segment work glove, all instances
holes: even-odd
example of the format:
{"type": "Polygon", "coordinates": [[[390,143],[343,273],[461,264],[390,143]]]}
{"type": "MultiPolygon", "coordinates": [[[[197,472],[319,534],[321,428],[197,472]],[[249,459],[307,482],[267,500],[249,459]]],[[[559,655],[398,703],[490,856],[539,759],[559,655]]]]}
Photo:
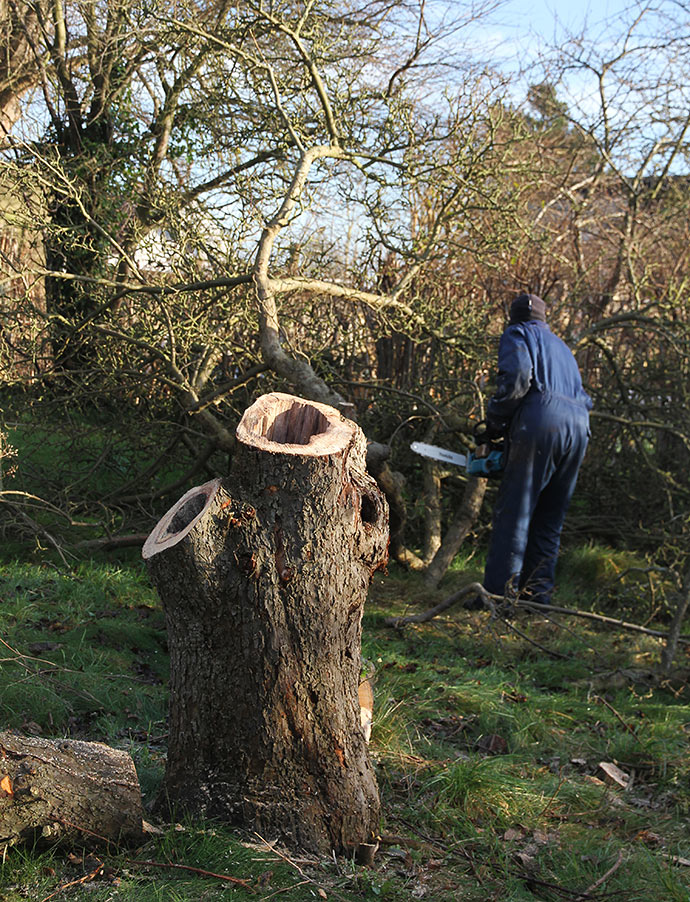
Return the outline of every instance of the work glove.
{"type": "Polygon", "coordinates": [[[507,424],[489,417],[487,419],[476,424],[473,430],[474,439],[477,445],[485,444],[489,442],[494,441],[504,436],[507,424]]]}

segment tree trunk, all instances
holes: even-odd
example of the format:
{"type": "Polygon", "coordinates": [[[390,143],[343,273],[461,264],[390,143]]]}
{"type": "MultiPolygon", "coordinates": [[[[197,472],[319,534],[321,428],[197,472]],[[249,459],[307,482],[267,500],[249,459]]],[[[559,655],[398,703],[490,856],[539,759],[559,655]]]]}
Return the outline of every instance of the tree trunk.
{"type": "Polygon", "coordinates": [[[666,644],[661,655],[661,671],[664,676],[669,676],[677,649],[683,623],[690,605],[690,567],[685,575],[682,592],[670,627],[666,644]]]}
{"type": "Polygon", "coordinates": [[[480,511],[487,486],[487,479],[478,477],[468,477],[460,510],[448,529],[441,545],[425,572],[424,579],[426,585],[430,588],[436,589],[469,532],[476,521],[480,511]]]}
{"type": "Polygon", "coordinates": [[[392,470],[386,459],[391,449],[376,443],[370,443],[367,453],[367,468],[386,497],[389,510],[389,553],[391,558],[412,570],[421,571],[425,566],[424,562],[403,543],[407,516],[406,504],[403,496],[404,478],[401,473],[392,470]]]}
{"type": "Polygon", "coordinates": [[[331,407],[278,393],[261,397],[244,415],[237,429],[238,445],[229,476],[191,490],[159,521],[142,550],[165,610],[171,661],[170,737],[163,795],[166,802],[192,813],[242,825],[264,836],[278,835],[292,847],[327,853],[349,851],[372,842],[378,827],[379,797],[360,716],[358,697],[361,649],[361,617],[371,575],[385,563],[388,538],[386,501],[365,468],[366,443],[361,430],[331,407]]]}
{"type": "Polygon", "coordinates": [[[423,467],[424,522],[425,526],[424,537],[423,559],[427,564],[432,561],[442,544],[441,534],[442,530],[442,508],[441,497],[442,481],[441,468],[431,460],[424,460],[423,467]]]}
{"type": "Polygon", "coordinates": [[[140,788],[133,763],[129,755],[99,743],[70,740],[49,740],[0,732],[0,851],[25,839],[45,838],[53,841],[61,839],[90,843],[95,836],[118,842],[136,842],[142,839],[142,808],[140,788]]]}

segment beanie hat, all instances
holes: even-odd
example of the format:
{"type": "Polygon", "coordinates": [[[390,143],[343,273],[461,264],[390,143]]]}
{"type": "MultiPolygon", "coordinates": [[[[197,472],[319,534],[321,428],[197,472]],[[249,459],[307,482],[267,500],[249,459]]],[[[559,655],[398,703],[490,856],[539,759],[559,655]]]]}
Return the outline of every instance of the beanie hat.
{"type": "Polygon", "coordinates": [[[546,317],[546,308],[545,303],[541,298],[536,295],[523,293],[513,300],[510,309],[510,324],[520,323],[530,321],[545,321],[546,317]]]}

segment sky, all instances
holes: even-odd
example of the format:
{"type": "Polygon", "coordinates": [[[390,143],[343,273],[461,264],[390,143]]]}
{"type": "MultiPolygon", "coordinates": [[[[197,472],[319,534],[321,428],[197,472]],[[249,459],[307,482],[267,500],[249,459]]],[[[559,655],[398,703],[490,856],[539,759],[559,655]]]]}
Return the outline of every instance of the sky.
{"type": "MultiPolygon", "coordinates": [[[[664,110],[666,119],[685,115],[690,101],[688,73],[690,69],[690,21],[686,5],[671,0],[474,0],[475,9],[483,8],[484,14],[461,31],[464,47],[472,49],[475,60],[506,76],[505,92],[517,105],[524,101],[528,87],[546,80],[556,85],[558,97],[581,123],[601,118],[601,99],[596,71],[603,62],[619,56],[626,31],[636,22],[627,45],[629,52],[608,70],[604,80],[608,114],[632,121],[637,106],[644,113],[652,109],[651,95],[657,110],[664,110]],[[666,81],[666,101],[660,102],[661,93],[654,83],[666,81]],[[636,94],[627,88],[633,84],[641,89],[636,94]]],[[[444,10],[466,15],[472,0],[436,0],[444,10]]],[[[640,126],[661,134],[663,128],[640,122],[640,126]]]]}
{"type": "Polygon", "coordinates": [[[552,36],[554,25],[558,22],[570,27],[576,28],[582,25],[588,18],[591,22],[620,13],[630,5],[630,0],[600,0],[596,3],[573,2],[573,0],[508,0],[501,15],[514,20],[514,27],[520,29],[531,28],[548,38],[552,36]]]}
{"type": "Polygon", "coordinates": [[[597,2],[577,2],[577,0],[505,0],[491,17],[495,22],[497,35],[502,34],[506,40],[522,48],[529,53],[535,53],[539,48],[535,46],[535,38],[540,38],[546,42],[550,42],[562,34],[564,30],[576,32],[582,29],[586,24],[596,32],[604,21],[620,15],[627,9],[638,4],[627,0],[597,0],[597,2]]]}
{"type": "MultiPolygon", "coordinates": [[[[522,72],[546,58],[552,48],[563,46],[566,38],[587,32],[587,40],[583,46],[597,45],[602,47],[615,35],[618,40],[625,23],[630,23],[640,8],[652,6],[668,10],[674,7],[674,0],[557,0],[430,0],[425,7],[425,14],[432,29],[442,23],[464,21],[465,25],[458,30],[453,30],[440,46],[453,56],[453,51],[470,51],[473,58],[481,64],[503,72],[522,72]]],[[[655,20],[648,13],[644,18],[645,28],[655,20]]],[[[535,75],[526,76],[534,82],[535,75]]]]}

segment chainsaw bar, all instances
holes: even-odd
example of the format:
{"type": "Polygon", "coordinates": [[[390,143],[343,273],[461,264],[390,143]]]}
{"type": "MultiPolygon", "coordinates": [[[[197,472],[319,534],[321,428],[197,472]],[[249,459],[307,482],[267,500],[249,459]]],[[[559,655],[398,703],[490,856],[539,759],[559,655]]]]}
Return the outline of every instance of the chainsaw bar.
{"type": "Polygon", "coordinates": [[[415,441],[411,443],[410,447],[413,452],[425,457],[462,467],[466,467],[467,463],[467,455],[459,454],[437,446],[415,441]]]}

